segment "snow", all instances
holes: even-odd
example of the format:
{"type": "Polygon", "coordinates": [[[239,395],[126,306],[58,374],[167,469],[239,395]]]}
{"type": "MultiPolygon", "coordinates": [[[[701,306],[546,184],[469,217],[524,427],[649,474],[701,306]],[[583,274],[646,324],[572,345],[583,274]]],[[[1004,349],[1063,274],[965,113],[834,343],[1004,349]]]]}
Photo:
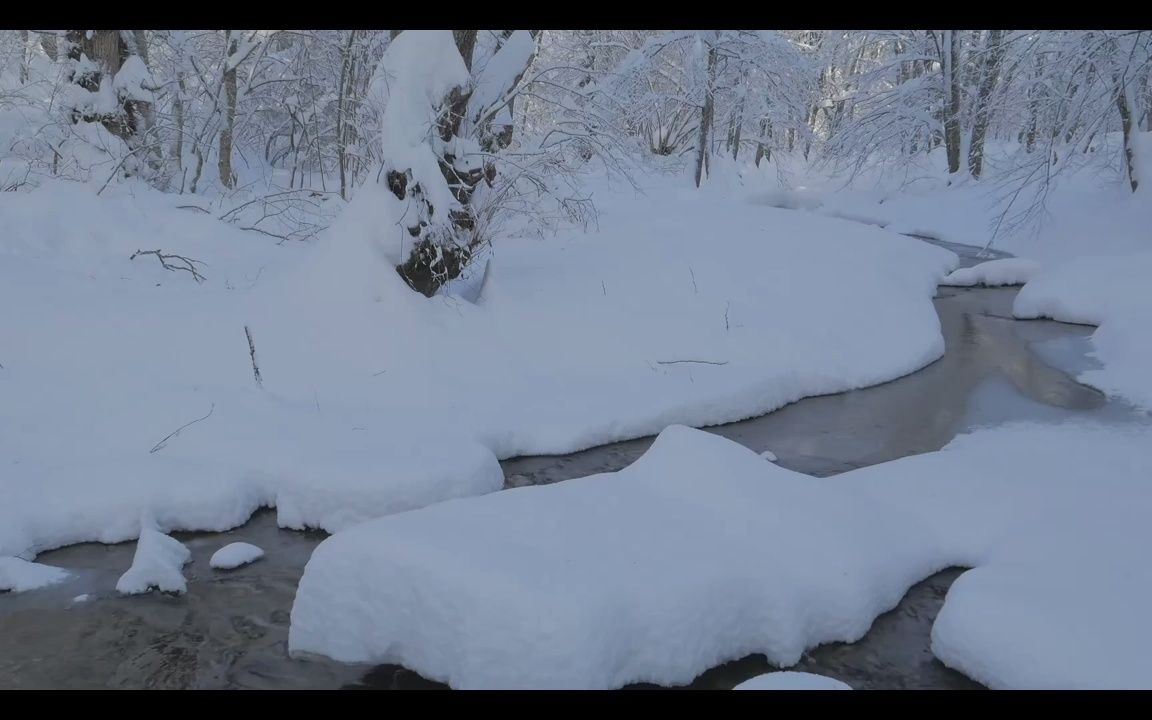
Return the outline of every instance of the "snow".
{"type": "MultiPolygon", "coordinates": [[[[475,81],[472,95],[469,99],[467,113],[468,118],[473,121],[481,114],[486,111],[512,89],[516,80],[528,66],[536,50],[535,43],[528,30],[516,30],[503,43],[498,51],[480,68],[475,81]]],[[[504,121],[493,124],[505,124],[511,119],[506,113],[504,121]]]]}
{"type": "Polygon", "coordinates": [[[771,462],[776,462],[778,458],[773,452],[767,450],[760,452],[760,456],[767,460],[771,462]]]}
{"type": "Polygon", "coordinates": [[[860,639],[877,615],[894,606],[911,585],[945,567],[971,567],[950,590],[932,635],[932,650],[944,663],[993,688],[1152,687],[1152,667],[1145,651],[1152,633],[1144,618],[1152,596],[1152,571],[1142,557],[1152,538],[1146,518],[1152,509],[1152,425],[1014,424],[959,437],[944,449],[819,480],[783,469],[720,437],[681,427],[668,428],[640,460],[619,472],[460,500],[367,522],[328,538],[313,554],[298,588],[289,637],[291,653],[316,653],[351,662],[396,663],[458,688],[612,688],[636,681],[683,685],[707,668],[756,652],[785,669],[816,644],[860,639]]]}
{"type": "Polygon", "coordinates": [[[829,677],[810,673],[790,671],[783,671],[764,674],[750,679],[736,686],[733,690],[852,690],[851,686],[829,677]]]}
{"type": "Polygon", "coordinates": [[[72,598],[72,604],[79,604],[87,602],[91,600],[93,596],[90,594],[81,594],[72,598]]]}
{"type": "Polygon", "coordinates": [[[120,542],[137,537],[139,513],[150,511],[165,530],[223,531],[238,526],[260,507],[276,507],[281,527],[338,530],[367,519],[502,488],[504,480],[496,458],[557,453],[657,433],[670,424],[709,425],[759,415],[804,397],[872,385],[916,370],[939,357],[944,346],[931,300],[937,281],[958,264],[952,252],[853,223],[772,209],[654,179],[643,196],[590,183],[600,207],[600,231],[567,230],[547,242],[506,237],[496,241],[484,290],[473,303],[451,295],[425,299],[403,285],[382,248],[381,229],[394,227],[386,188],[367,185],[316,242],[281,245],[176,206],[183,201],[137,185],[111,186],[102,194],[77,183],[54,182],[27,193],[0,193],[0,210],[7,232],[0,254],[0,305],[23,311],[0,314],[0,455],[1,459],[0,554],[25,556],[80,541],[120,542]],[[158,249],[202,261],[205,282],[164,270],[154,256],[130,257],[137,249],[158,249]],[[254,382],[244,327],[254,338],[264,385],[254,382]],[[164,436],[200,417],[154,451],[164,436]]]}
{"type": "Polygon", "coordinates": [[[428,138],[435,127],[438,113],[444,100],[453,88],[467,86],[471,79],[449,30],[407,30],[395,38],[386,49],[372,81],[374,101],[383,107],[380,126],[388,129],[380,135],[382,155],[391,168],[401,171],[410,170],[412,174],[410,182],[419,183],[437,218],[446,218],[449,210],[459,206],[444,180],[438,165],[438,156],[428,138]]]}
{"type": "Polygon", "coordinates": [[[1092,337],[1096,357],[1103,366],[1080,373],[1079,379],[1106,392],[1120,395],[1139,406],[1152,411],[1152,374],[1147,369],[1152,366],[1152,294],[1148,290],[1148,278],[1152,277],[1152,251],[1108,254],[1095,257],[1084,257],[1058,264],[1040,273],[1025,285],[1015,300],[1013,311],[1018,318],[1050,318],[1066,322],[1100,325],[1092,337]]]}
{"type": "Polygon", "coordinates": [[[158,530],[155,523],[146,513],[140,519],[141,526],[132,565],[118,580],[116,590],[123,594],[143,594],[154,588],[164,592],[183,594],[187,589],[182,567],[191,561],[191,551],[180,542],[158,530]]]}
{"type": "Polygon", "coordinates": [[[142,58],[137,55],[129,55],[124,61],[121,67],[116,73],[112,83],[113,88],[121,98],[151,103],[155,102],[154,94],[150,88],[156,83],[142,58]]]}
{"type": "Polygon", "coordinates": [[[957,269],[944,278],[940,284],[950,286],[973,286],[977,285],[988,286],[1022,285],[1030,280],[1040,269],[1039,263],[1021,258],[1003,258],[980,263],[972,267],[957,269]]]}
{"type": "Polygon", "coordinates": [[[264,556],[264,550],[252,544],[241,542],[234,542],[223,547],[212,555],[209,562],[210,567],[217,569],[231,569],[254,562],[264,556]]]}
{"type": "Polygon", "coordinates": [[[22,592],[37,589],[58,583],[68,577],[70,573],[60,568],[27,561],[16,557],[0,557],[0,592],[22,592]]]}
{"type": "Polygon", "coordinates": [[[934,534],[947,549],[946,564],[971,568],[954,583],[933,628],[932,651],[941,661],[989,687],[1003,689],[1152,687],[1152,663],[1145,652],[1152,635],[1145,611],[1152,599],[1152,572],[1144,556],[1152,537],[1147,518],[1152,508],[1152,426],[1146,424],[1118,427],[1068,423],[1054,426],[1010,425],[957,438],[943,450],[851,472],[837,478],[858,485],[933,524],[934,534]]]}
{"type": "Polygon", "coordinates": [[[766,462],[752,451],[708,433],[674,425],[663,432],[643,458],[620,472],[445,503],[364,523],[330,537],[316,548],[300,583],[292,612],[289,643],[292,654],[319,653],[347,662],[397,663],[457,688],[615,688],[634,681],[684,685],[709,667],[759,651],[780,666],[793,665],[811,644],[860,639],[876,615],[895,606],[908,586],[938,569],[939,552],[927,527],[915,531],[927,541],[906,543],[915,523],[898,521],[885,506],[846,485],[836,489],[766,462]],[[822,529],[816,538],[808,530],[817,521],[822,529]]]}

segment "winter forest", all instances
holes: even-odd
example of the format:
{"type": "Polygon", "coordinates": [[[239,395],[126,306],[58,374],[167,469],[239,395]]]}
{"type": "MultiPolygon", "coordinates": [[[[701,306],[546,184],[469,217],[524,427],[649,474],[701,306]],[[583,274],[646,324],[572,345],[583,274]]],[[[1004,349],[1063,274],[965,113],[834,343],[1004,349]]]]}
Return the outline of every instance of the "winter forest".
{"type": "Polygon", "coordinates": [[[1152,30],[373,30],[0,30],[0,688],[291,688],[614,689],[637,686],[772,690],[1152,688],[1152,569],[1144,559],[1152,528],[1152,30]]]}

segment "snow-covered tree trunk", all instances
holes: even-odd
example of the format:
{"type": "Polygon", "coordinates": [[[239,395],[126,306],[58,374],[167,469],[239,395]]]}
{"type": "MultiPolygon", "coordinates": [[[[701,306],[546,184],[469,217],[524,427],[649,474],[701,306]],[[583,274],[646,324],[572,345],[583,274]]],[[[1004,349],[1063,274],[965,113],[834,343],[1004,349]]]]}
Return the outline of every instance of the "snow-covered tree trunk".
{"type": "Polygon", "coordinates": [[[88,99],[72,110],[73,121],[99,122],[110,132],[126,141],[131,141],[143,131],[146,123],[147,105],[150,92],[140,85],[147,80],[147,67],[137,55],[129,77],[117,78],[119,74],[133,54],[125,40],[125,31],[115,30],[66,30],[67,57],[73,64],[71,75],[72,82],[89,92],[88,99]]]}

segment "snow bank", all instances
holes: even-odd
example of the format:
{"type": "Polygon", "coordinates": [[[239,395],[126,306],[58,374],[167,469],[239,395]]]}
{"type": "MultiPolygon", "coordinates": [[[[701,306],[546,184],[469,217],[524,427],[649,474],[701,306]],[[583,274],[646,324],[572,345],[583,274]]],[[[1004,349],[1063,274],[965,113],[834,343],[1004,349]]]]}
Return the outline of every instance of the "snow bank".
{"type": "Polygon", "coordinates": [[[851,686],[829,677],[810,673],[789,671],[783,671],[764,674],[750,679],[736,686],[733,690],[852,690],[851,686]]]}
{"type": "Polygon", "coordinates": [[[945,566],[975,567],[955,582],[933,631],[932,650],[946,664],[993,688],[1152,687],[1152,626],[1144,621],[1152,596],[1152,570],[1143,557],[1152,540],[1152,426],[1017,425],[960,436],[944,449],[819,480],[785,470],[722,438],[678,426],[667,429],[641,459],[624,470],[551,485],[516,489],[369,521],[329,538],[316,549],[301,580],[292,614],[289,648],[295,654],[318,653],[345,661],[399,664],[459,688],[611,688],[634,682],[684,684],[709,667],[752,653],[764,653],[773,664],[788,668],[812,645],[860,639],[877,615],[894,606],[911,585],[945,566]]]}
{"type": "Polygon", "coordinates": [[[503,238],[493,250],[492,270],[478,305],[440,296],[429,301],[411,292],[382,259],[374,228],[389,224],[373,204],[352,203],[303,272],[270,296],[258,339],[263,355],[278,358],[264,370],[265,386],[283,394],[307,386],[332,403],[376,405],[412,434],[475,437],[499,457],[566,453],[609,442],[654,434],[671,424],[710,425],[753,417],[807,396],[864,387],[912,372],[939,358],[944,348],[932,302],[936,282],[958,263],[954,254],[918,241],[850,223],[657,187],[645,198],[622,192],[599,200],[601,232],[561,236],[544,243],[503,238]],[[357,349],[319,354],[313,348],[357,349]]]}
{"type": "Polygon", "coordinates": [[[264,556],[264,550],[252,544],[241,542],[236,542],[226,545],[214,553],[210,559],[209,566],[215,569],[231,569],[254,562],[264,556]]]}
{"type": "Polygon", "coordinates": [[[1141,425],[1118,427],[1070,424],[1046,427],[1020,424],[958,437],[945,449],[847,473],[834,479],[865,491],[931,524],[946,552],[940,559],[950,565],[973,567],[953,584],[933,629],[932,650],[941,661],[989,687],[1007,689],[1152,688],[1152,661],[1145,650],[1152,641],[1152,626],[1145,620],[1152,597],[1152,571],[1144,556],[1152,541],[1152,528],[1147,521],[1152,505],[1152,427],[1141,425]]]}
{"type": "Polygon", "coordinates": [[[684,684],[709,667],[759,651],[781,666],[793,665],[810,645],[862,638],[875,616],[894,606],[908,586],[938,569],[939,552],[927,527],[908,543],[913,524],[895,521],[884,506],[846,487],[836,489],[766,462],[751,451],[711,434],[682,427],[665,429],[642,459],[620,472],[446,503],[364,523],[330,537],[315,550],[298,588],[289,638],[292,653],[319,653],[348,662],[398,663],[458,688],[611,688],[634,682],[684,684]],[[819,522],[818,537],[808,530],[819,522]]]}
{"type": "Polygon", "coordinates": [[[1019,318],[1050,318],[1062,321],[1101,325],[1092,338],[1096,356],[1104,367],[1083,372],[1079,379],[1109,393],[1118,394],[1147,409],[1152,409],[1152,318],[1152,294],[1149,290],[1149,280],[1152,276],[1152,251],[1083,258],[1057,265],[1039,274],[1024,287],[1015,300],[1013,312],[1019,318]]]}
{"type": "Polygon", "coordinates": [[[22,592],[48,586],[62,581],[69,576],[68,572],[60,568],[26,561],[22,559],[13,557],[0,557],[0,592],[22,592]]]}
{"type": "Polygon", "coordinates": [[[0,193],[0,216],[7,233],[0,251],[0,306],[22,310],[0,314],[0,458],[0,555],[21,555],[83,541],[119,542],[136,538],[140,512],[152,512],[162,530],[230,530],[260,507],[276,507],[281,526],[340,530],[362,520],[503,487],[497,457],[567,452],[658,432],[670,424],[710,425],[753,417],[804,397],[876,384],[916,370],[939,357],[944,347],[932,301],[937,281],[957,264],[955,254],[872,228],[654,184],[645,198],[616,188],[598,200],[601,231],[564,234],[546,243],[498,237],[487,284],[477,303],[416,295],[397,277],[387,250],[396,227],[378,186],[365,186],[322,240],[283,247],[173,205],[181,201],[138,188],[112,187],[102,195],[81,187],[53,183],[29,194],[0,193]],[[157,248],[204,262],[205,283],[164,269],[154,256],[128,257],[136,250],[157,248]],[[264,384],[255,383],[245,328],[252,333],[264,384]]]}
{"type": "Polygon", "coordinates": [[[990,286],[1021,285],[1029,281],[1040,269],[1039,263],[1021,258],[1002,258],[981,263],[971,267],[957,269],[943,279],[940,284],[948,286],[990,286]]]}
{"type": "Polygon", "coordinates": [[[132,566],[117,580],[116,591],[125,594],[143,594],[154,588],[164,592],[183,594],[187,588],[182,569],[191,559],[191,551],[177,540],[160,532],[150,518],[144,515],[141,519],[141,527],[132,566]]]}

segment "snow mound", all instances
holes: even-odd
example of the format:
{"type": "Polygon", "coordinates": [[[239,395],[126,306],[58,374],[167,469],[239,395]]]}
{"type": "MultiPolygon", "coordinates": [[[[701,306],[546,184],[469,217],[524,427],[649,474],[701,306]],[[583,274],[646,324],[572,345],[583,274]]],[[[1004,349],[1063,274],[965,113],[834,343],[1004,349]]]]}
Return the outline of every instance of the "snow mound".
{"type": "Polygon", "coordinates": [[[745,448],[705,432],[674,426],[665,430],[641,459],[620,472],[453,501],[360,524],[326,539],[315,551],[300,583],[291,617],[290,652],[319,653],[346,662],[397,663],[457,688],[616,688],[635,681],[684,685],[709,667],[753,653],[764,652],[772,663],[787,667],[797,662],[807,647],[834,641],[853,642],[864,635],[875,616],[895,606],[910,585],[939,569],[940,549],[933,544],[931,529],[891,518],[887,509],[848,487],[838,488],[771,464],[745,448]]]}
{"type": "Polygon", "coordinates": [[[254,562],[264,556],[264,551],[259,547],[245,542],[236,542],[227,545],[215,552],[210,559],[209,566],[215,569],[231,569],[254,562]]]}
{"type": "Polygon", "coordinates": [[[0,557],[0,592],[21,592],[37,589],[58,583],[67,578],[70,573],[60,568],[26,561],[15,557],[0,557]]]}
{"type": "Polygon", "coordinates": [[[772,451],[766,450],[759,453],[761,457],[762,457],[770,462],[777,462],[778,458],[772,451]]]}
{"type": "Polygon", "coordinates": [[[123,594],[143,594],[154,588],[161,591],[179,594],[186,592],[186,581],[182,572],[183,566],[191,561],[191,551],[180,542],[158,530],[154,523],[146,516],[141,518],[141,529],[132,566],[118,580],[116,590],[123,594]]]}
{"type": "Polygon", "coordinates": [[[1039,263],[1021,258],[1002,258],[981,263],[971,267],[957,269],[943,279],[940,284],[948,286],[996,286],[1021,285],[1028,282],[1040,269],[1039,263]]]}
{"type": "Polygon", "coordinates": [[[1056,266],[1039,274],[1024,286],[1015,300],[1013,311],[1018,318],[1051,318],[1059,321],[1100,325],[1091,339],[1103,368],[1083,372],[1078,379],[1104,391],[1122,396],[1146,409],[1152,408],[1152,302],[1147,280],[1152,276],[1152,251],[1076,259],[1056,266]]]}
{"type": "Polygon", "coordinates": [[[940,452],[915,456],[839,475],[834,479],[859,488],[932,525],[945,549],[940,562],[970,569],[953,584],[932,631],[932,651],[943,663],[990,687],[999,689],[1152,688],[1152,661],[1145,650],[1152,642],[1152,625],[1145,619],[1152,600],[1152,571],[1145,552],[1152,544],[1152,451],[1152,426],[1145,424],[1120,427],[1070,423],[1053,426],[1017,424],[958,437],[940,452]]]}
{"type": "Polygon", "coordinates": [[[951,588],[932,633],[932,650],[944,663],[993,688],[1152,688],[1152,627],[1144,619],[1152,598],[1152,570],[1143,557],[1152,542],[1152,424],[1126,426],[1015,424],[960,436],[942,450],[819,479],[788,471],[721,437],[681,427],[669,427],[639,461],[619,472],[465,499],[370,521],[330,537],[315,550],[298,588],[289,637],[291,653],[320,653],[344,661],[400,664],[460,688],[612,688],[635,682],[683,685],[707,668],[752,653],[764,653],[773,664],[788,668],[812,645],[860,639],[875,617],[896,604],[910,585],[945,567],[971,567],[951,588]]]}
{"type": "Polygon", "coordinates": [[[853,688],[845,683],[830,677],[810,673],[790,671],[783,671],[764,674],[750,679],[736,686],[733,690],[852,690],[853,688]]]}

